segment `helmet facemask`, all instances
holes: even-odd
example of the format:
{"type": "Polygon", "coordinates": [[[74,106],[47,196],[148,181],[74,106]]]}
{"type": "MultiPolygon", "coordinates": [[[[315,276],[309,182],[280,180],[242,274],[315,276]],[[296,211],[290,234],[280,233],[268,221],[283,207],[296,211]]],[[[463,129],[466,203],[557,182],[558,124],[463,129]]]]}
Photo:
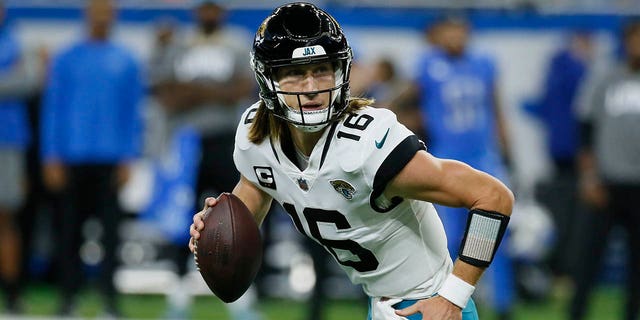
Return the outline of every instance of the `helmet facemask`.
{"type": "Polygon", "coordinates": [[[289,122],[299,129],[306,132],[315,132],[320,130],[328,124],[339,117],[346,108],[347,100],[349,96],[349,75],[351,59],[350,51],[339,57],[325,57],[311,60],[306,58],[302,61],[293,60],[287,63],[266,65],[252,59],[252,63],[260,89],[260,95],[268,109],[272,111],[275,116],[289,122]],[[329,61],[333,68],[334,85],[330,88],[312,91],[285,91],[281,89],[276,75],[279,68],[290,66],[318,64],[329,61]],[[324,108],[316,110],[303,110],[301,96],[325,94],[329,93],[329,104],[324,108]],[[292,105],[288,105],[285,99],[285,95],[297,96],[297,102],[292,105]]]}

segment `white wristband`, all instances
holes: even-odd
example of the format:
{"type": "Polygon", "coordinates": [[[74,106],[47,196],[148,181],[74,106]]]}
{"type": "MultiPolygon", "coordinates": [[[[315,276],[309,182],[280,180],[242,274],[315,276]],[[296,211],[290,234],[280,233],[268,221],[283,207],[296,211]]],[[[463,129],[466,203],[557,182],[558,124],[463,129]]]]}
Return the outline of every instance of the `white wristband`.
{"type": "Polygon", "coordinates": [[[465,308],[467,303],[474,291],[475,287],[452,274],[449,274],[438,292],[438,296],[439,295],[456,305],[463,309],[465,308]]]}

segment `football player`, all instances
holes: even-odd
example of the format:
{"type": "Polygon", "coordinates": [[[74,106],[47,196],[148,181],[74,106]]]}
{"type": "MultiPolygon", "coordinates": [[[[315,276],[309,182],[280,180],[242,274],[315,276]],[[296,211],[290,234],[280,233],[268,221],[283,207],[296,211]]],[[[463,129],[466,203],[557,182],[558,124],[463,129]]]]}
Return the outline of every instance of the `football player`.
{"type": "MultiPolygon", "coordinates": [[[[257,222],[262,222],[274,198],[290,215],[297,230],[328,250],[354,283],[360,284],[370,298],[369,319],[478,319],[477,312],[471,296],[481,275],[491,262],[507,226],[513,205],[513,195],[507,187],[496,179],[461,162],[436,158],[426,152],[423,142],[396,120],[392,111],[370,107],[373,101],[349,96],[349,75],[352,53],[344,34],[334,18],[312,4],[293,3],[278,7],[259,27],[254,40],[251,63],[260,88],[260,101],[247,109],[240,120],[236,135],[234,160],[242,176],[233,191],[253,213],[257,222]],[[469,208],[465,237],[455,264],[449,257],[445,232],[432,203],[469,208]]],[[[202,219],[204,210],[195,214],[190,229],[190,250],[205,227],[202,219]]],[[[216,198],[207,198],[204,209],[216,205],[216,198]]]]}
{"type": "MultiPolygon", "coordinates": [[[[508,184],[508,156],[509,142],[503,106],[500,102],[497,81],[498,72],[492,58],[470,47],[471,28],[464,16],[451,14],[440,17],[429,29],[433,38],[433,47],[418,59],[415,83],[417,99],[422,117],[422,127],[425,128],[430,153],[437,157],[458,160],[466,163],[479,170],[486,172],[508,184]]],[[[499,250],[494,258],[491,270],[485,275],[490,305],[498,315],[498,319],[503,320],[512,319],[512,310],[515,298],[515,281],[512,260],[507,250],[499,250]]],[[[435,205],[443,224],[448,238],[448,247],[452,257],[457,257],[458,245],[464,236],[466,222],[464,208],[457,208],[435,205]]],[[[508,229],[503,242],[510,242],[510,233],[508,229]]]]}

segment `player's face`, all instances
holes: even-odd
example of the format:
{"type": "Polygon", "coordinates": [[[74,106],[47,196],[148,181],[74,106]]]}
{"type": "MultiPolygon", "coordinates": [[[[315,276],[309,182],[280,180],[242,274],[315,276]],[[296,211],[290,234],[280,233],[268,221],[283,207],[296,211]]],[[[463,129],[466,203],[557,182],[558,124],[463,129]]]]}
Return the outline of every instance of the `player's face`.
{"type": "Polygon", "coordinates": [[[450,22],[452,23],[446,23],[439,27],[438,32],[437,40],[439,45],[441,45],[444,50],[451,55],[455,56],[459,56],[464,53],[468,40],[469,35],[467,26],[461,23],[450,22]]]}
{"type": "Polygon", "coordinates": [[[206,4],[199,6],[196,12],[196,16],[198,21],[199,26],[202,32],[206,34],[210,34],[219,28],[224,12],[223,8],[215,4],[206,4]]]}
{"type": "Polygon", "coordinates": [[[296,110],[316,110],[325,108],[329,105],[331,97],[329,92],[313,93],[318,91],[330,89],[335,86],[335,79],[334,68],[330,62],[322,63],[282,67],[277,71],[276,76],[281,91],[290,92],[310,92],[307,94],[300,94],[284,95],[285,102],[290,107],[296,110]]]}
{"type": "Polygon", "coordinates": [[[115,8],[110,0],[94,0],[89,3],[86,12],[87,22],[89,26],[90,32],[94,37],[103,38],[107,36],[115,18],[115,8]]]}

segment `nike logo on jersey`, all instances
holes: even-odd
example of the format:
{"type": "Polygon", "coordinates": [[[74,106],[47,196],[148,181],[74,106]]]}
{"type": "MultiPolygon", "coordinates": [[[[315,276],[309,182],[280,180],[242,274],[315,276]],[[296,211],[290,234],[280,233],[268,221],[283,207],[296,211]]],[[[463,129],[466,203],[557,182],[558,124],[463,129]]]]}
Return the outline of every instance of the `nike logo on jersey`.
{"type": "Polygon", "coordinates": [[[388,128],[385,134],[381,140],[379,141],[376,140],[375,142],[376,148],[381,149],[383,146],[385,142],[389,132],[390,128],[388,128]]]}

